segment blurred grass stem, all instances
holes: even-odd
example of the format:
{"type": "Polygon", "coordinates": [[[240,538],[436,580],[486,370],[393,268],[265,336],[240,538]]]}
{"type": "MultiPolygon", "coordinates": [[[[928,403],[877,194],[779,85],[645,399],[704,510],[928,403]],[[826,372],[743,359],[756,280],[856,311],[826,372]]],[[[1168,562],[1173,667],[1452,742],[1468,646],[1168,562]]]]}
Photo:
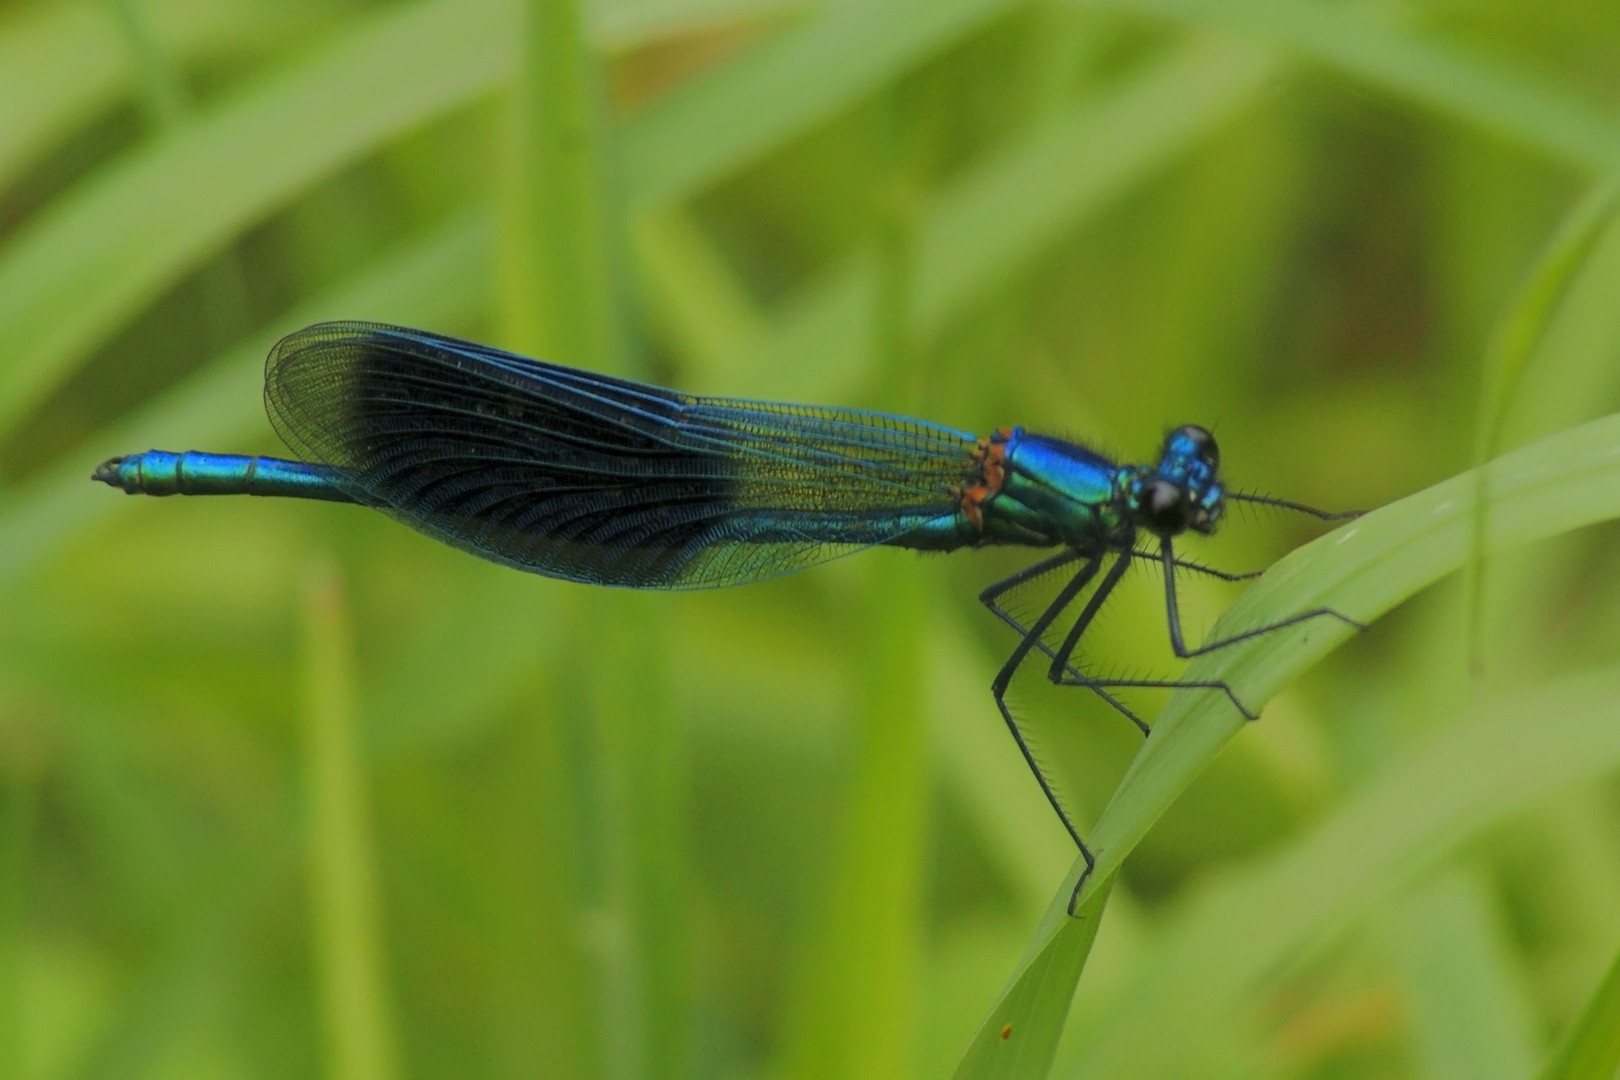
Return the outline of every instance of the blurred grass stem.
{"type": "Polygon", "coordinates": [[[1486,349],[1481,394],[1476,423],[1473,533],[1467,568],[1467,632],[1470,669],[1476,679],[1483,677],[1486,662],[1484,617],[1485,565],[1484,547],[1490,511],[1484,466],[1501,448],[1502,433],[1528,367],[1561,302],[1620,204],[1620,171],[1598,184],[1576,204],[1551,236],[1516,297],[1495,328],[1486,349]]]}
{"type": "Polygon", "coordinates": [[[339,1080],[390,1080],[401,1075],[395,1020],[389,1000],[374,841],[365,771],[359,746],[357,687],[351,617],[338,570],[326,563],[312,568],[305,581],[305,737],[308,786],[309,889],[321,1017],[329,1074],[339,1080]]]}
{"type": "MultiPolygon", "coordinates": [[[[650,609],[672,603],[669,597],[622,594],[577,606],[568,666],[580,685],[559,700],[563,714],[533,721],[567,725],[585,766],[577,803],[582,850],[579,909],[601,912],[590,924],[598,977],[599,1020],[590,1033],[571,1033],[579,1055],[596,1057],[606,1076],[674,1078],[688,1074],[689,995],[686,972],[682,787],[678,730],[667,702],[662,621],[650,609]],[[583,1048],[586,1039],[601,1039],[594,1051],[583,1048]]],[[[597,58],[586,35],[585,9],[578,0],[526,0],[522,7],[522,47],[503,191],[502,314],[509,343],[526,352],[592,370],[639,376],[629,300],[618,286],[628,254],[597,58]]]]}

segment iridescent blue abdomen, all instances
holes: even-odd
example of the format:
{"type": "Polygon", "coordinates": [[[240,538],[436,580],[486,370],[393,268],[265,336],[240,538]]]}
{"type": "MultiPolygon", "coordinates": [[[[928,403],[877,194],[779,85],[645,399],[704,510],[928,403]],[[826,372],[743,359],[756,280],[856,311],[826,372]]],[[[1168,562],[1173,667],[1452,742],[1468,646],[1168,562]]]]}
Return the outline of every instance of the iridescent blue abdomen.
{"type": "Polygon", "coordinates": [[[332,467],[267,457],[216,454],[194,451],[176,453],[156,450],[109,459],[98,468],[92,478],[126,491],[156,496],[177,495],[240,494],[354,502],[355,498],[340,485],[340,477],[332,467]]]}

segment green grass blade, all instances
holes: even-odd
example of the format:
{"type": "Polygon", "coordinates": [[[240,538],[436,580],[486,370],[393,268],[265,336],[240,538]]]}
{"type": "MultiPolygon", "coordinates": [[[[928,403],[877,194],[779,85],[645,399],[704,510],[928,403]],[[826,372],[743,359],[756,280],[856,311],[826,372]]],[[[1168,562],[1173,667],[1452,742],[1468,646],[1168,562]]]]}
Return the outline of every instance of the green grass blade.
{"type": "Polygon", "coordinates": [[[1533,1071],[1538,1045],[1535,1021],[1521,973],[1516,970],[1512,937],[1491,881],[1479,867],[1452,868],[1396,898],[1388,911],[1389,934],[1412,1014],[1416,1057],[1423,1064],[1422,1075],[1433,1080],[1519,1080],[1533,1071]]]}
{"type": "Polygon", "coordinates": [[[1079,218],[1111,202],[1141,182],[1152,169],[1207,138],[1256,99],[1276,69],[1261,51],[1227,41],[1196,39],[1128,79],[1120,80],[1104,103],[1091,101],[1064,109],[995,158],[932,199],[921,241],[919,285],[913,312],[915,326],[936,333],[954,311],[984,289],[999,282],[1079,218]]]}
{"type": "Polygon", "coordinates": [[[0,252],[0,335],[12,360],[0,367],[0,430],[6,429],[61,381],[78,361],[195,262],[296,191],[418,124],[491,88],[510,63],[511,38],[502,21],[471,16],[461,3],[418,4],[373,20],[267,84],[200,119],[173,138],[148,144],[29,221],[0,252]]]}
{"type": "MultiPolygon", "coordinates": [[[[1595,188],[1571,210],[1548,243],[1512,305],[1508,309],[1489,342],[1484,360],[1484,376],[1476,428],[1475,466],[1477,470],[1499,450],[1504,426],[1531,358],[1561,302],[1620,205],[1620,172],[1595,188]]],[[[1468,630],[1471,665],[1476,677],[1484,672],[1483,594],[1485,579],[1484,546],[1488,505],[1484,497],[1485,472],[1477,471],[1473,533],[1468,566],[1468,630]]]]}
{"type": "Polygon", "coordinates": [[[1113,882],[1111,877],[1098,888],[1089,891],[1071,920],[1065,914],[1063,927],[1046,944],[1028,953],[986,1019],[980,1026],[954,1075],[955,1080],[1039,1080],[1049,1072],[1068,1013],[1073,991],[1094,942],[1113,882]]]}
{"type": "Polygon", "coordinates": [[[627,356],[620,334],[622,315],[611,272],[615,260],[609,236],[608,175],[604,163],[604,119],[595,60],[584,41],[583,15],[576,0],[535,0],[524,5],[522,58],[515,96],[513,166],[504,197],[503,318],[516,333],[514,348],[583,368],[624,373],[627,356]]]}
{"type": "Polygon", "coordinates": [[[692,916],[684,731],[670,697],[669,629],[660,619],[659,597],[616,591],[572,612],[575,638],[580,642],[578,671],[599,732],[601,789],[610,808],[596,834],[606,849],[608,899],[622,928],[620,941],[603,951],[609,1005],[605,1011],[607,1075],[648,1080],[678,1080],[688,1074],[693,1026],[690,928],[692,916]]]}
{"type": "Polygon", "coordinates": [[[915,564],[883,566],[881,578],[870,577],[861,600],[867,632],[861,641],[860,695],[844,789],[836,803],[835,841],[824,885],[815,899],[816,915],[798,950],[799,970],[785,1052],[785,1075],[800,1080],[834,1077],[867,1080],[910,1075],[914,1072],[917,978],[923,935],[920,922],[925,875],[923,853],[928,803],[926,720],[921,705],[922,660],[919,636],[928,614],[922,566],[915,564]]]}
{"type": "Polygon", "coordinates": [[[811,14],[827,6],[826,0],[607,0],[590,5],[590,26],[593,38],[602,48],[626,49],[665,38],[731,26],[740,22],[778,19],[811,14]]]}
{"type": "Polygon", "coordinates": [[[643,214],[633,225],[633,248],[643,300],[658,327],[662,341],[680,357],[688,386],[732,387],[740,381],[729,368],[757,355],[769,329],[765,318],[741,282],[689,212],[675,208],[643,214]]]}
{"type": "MultiPolygon", "coordinates": [[[[687,1067],[690,1026],[685,939],[687,917],[680,737],[668,701],[664,624],[649,610],[660,598],[621,592],[577,609],[571,668],[580,696],[532,722],[564,731],[577,725],[590,748],[578,784],[585,795],[584,827],[599,848],[600,880],[587,880],[575,900],[581,913],[603,904],[621,928],[617,941],[597,950],[599,1022],[571,1037],[584,1049],[587,1039],[599,1039],[603,1076],[676,1079],[687,1067]]],[[[627,299],[615,274],[625,243],[621,219],[608,197],[613,150],[597,57],[586,39],[583,4],[576,0],[531,0],[523,6],[522,58],[514,104],[513,169],[504,199],[503,320],[517,332],[519,348],[588,369],[645,377],[628,334],[627,299]]],[[[531,1040],[532,1061],[545,1061],[545,1041],[531,1040]]]]}
{"type": "Polygon", "coordinates": [[[1616,959],[1575,1022],[1565,1034],[1538,1075],[1539,1080],[1612,1080],[1620,1066],[1620,954],[1616,959]]]}
{"type": "Polygon", "coordinates": [[[1419,38],[1340,5],[1269,0],[1067,0],[1080,6],[1127,11],[1231,31],[1324,65],[1404,99],[1466,121],[1561,161],[1602,174],[1620,168],[1620,128],[1602,111],[1521,75],[1498,70],[1483,58],[1419,38]]]}
{"type": "MultiPolygon", "coordinates": [[[[860,648],[858,709],[845,789],[837,804],[837,840],[822,899],[821,923],[804,942],[800,1002],[784,1056],[788,1075],[804,1079],[884,1080],[916,1074],[919,979],[924,940],[923,913],[929,796],[923,640],[931,609],[922,565],[888,565],[868,578],[859,602],[867,632],[860,648]]],[[[879,237],[879,303],[868,325],[878,363],[878,404],[906,414],[919,411],[916,350],[908,329],[907,314],[916,271],[912,243],[915,203],[903,194],[913,185],[918,142],[908,135],[896,94],[879,101],[863,146],[874,192],[870,209],[879,237]]]]}
{"type": "Polygon", "coordinates": [[[886,0],[833,5],[824,13],[780,35],[725,68],[666,94],[627,122],[620,150],[630,208],[634,210],[678,201],[731,170],[758,158],[769,148],[880,87],[929,54],[941,50],[1013,5],[1009,0],[886,0]]]}
{"type": "Polygon", "coordinates": [[[1620,206],[1620,173],[1597,185],[1571,209],[1548,242],[1489,341],[1484,362],[1485,375],[1478,415],[1475,466],[1482,465],[1499,450],[1502,430],[1529,363],[1561,303],[1620,206]]]}
{"type": "MultiPolygon", "coordinates": [[[[1072,230],[1113,206],[1118,198],[1155,177],[1261,97],[1267,69],[1246,46],[1197,41],[1175,50],[1084,107],[1063,111],[961,175],[927,199],[917,226],[918,255],[911,332],[924,342],[935,339],[962,305],[973,302],[1072,230]]],[[[870,336],[864,330],[875,316],[879,279],[872,251],[853,256],[777,311],[773,336],[749,362],[749,369],[772,381],[758,389],[797,400],[834,400],[867,375],[873,362],[870,336]]],[[[746,383],[735,392],[751,393],[746,383]]]]}
{"type": "MultiPolygon", "coordinates": [[[[114,164],[35,217],[0,250],[0,335],[18,361],[0,368],[0,431],[53,390],[79,361],[196,262],[309,183],[364,156],[395,136],[509,81],[515,68],[514,33],[502,6],[436,1],[370,18],[335,44],[204,117],[175,138],[148,145],[114,164]]],[[[894,4],[852,6],[811,34],[742,58],[630,118],[621,136],[626,200],[636,208],[664,202],[718,177],[825,116],[975,25],[1005,0],[951,0],[947,5],[898,0],[894,4]],[[814,74],[812,94],[782,92],[783,58],[814,74]]]]}
{"type": "Polygon", "coordinates": [[[0,769],[0,1080],[21,1080],[27,1073],[26,1062],[31,1034],[28,1029],[24,966],[28,934],[28,900],[34,879],[34,849],[36,844],[38,765],[30,731],[18,722],[11,729],[0,733],[4,764],[0,769]]]}
{"type": "Polygon", "coordinates": [[[279,335],[323,319],[363,318],[447,327],[470,326],[483,309],[493,230],[486,215],[474,212],[390,250],[369,267],[329,293],[307,301],[268,328],[208,362],[184,382],[96,434],[58,462],[0,498],[0,591],[28,579],[29,571],[77,537],[116,515],[136,511],[142,503],[91,488],[87,476],[96,463],[114,454],[164,446],[225,444],[243,432],[266,429],[262,403],[264,356],[279,335]]]}
{"type": "MultiPolygon", "coordinates": [[[[1620,668],[1609,667],[1465,704],[1442,730],[1387,767],[1306,836],[1256,870],[1211,892],[1165,934],[1156,959],[1144,961],[1134,986],[1098,1024],[1075,1067],[1090,1075],[1177,1076],[1191,1065],[1182,1048],[1166,1044],[1161,1035],[1168,1016],[1204,1015],[1225,1026],[1253,1013],[1291,972],[1382,899],[1479,835],[1541,800],[1620,769],[1620,727],[1613,723],[1613,702],[1620,691],[1620,668]]],[[[1458,562],[1465,522],[1456,523],[1458,562]]]]}
{"type": "Polygon", "coordinates": [[[376,882],[376,859],[357,717],[357,687],[351,621],[340,577],[333,566],[314,569],[305,584],[305,769],[309,787],[309,885],[316,969],[329,1075],[345,1080],[386,1080],[400,1074],[399,1051],[386,985],[381,909],[376,882]]]}
{"type": "MultiPolygon", "coordinates": [[[[32,6],[0,24],[0,191],[9,187],[23,169],[52,144],[63,141],[82,124],[111,108],[134,88],[134,60],[103,0],[83,0],[77,3],[32,6]]],[[[202,62],[272,50],[304,22],[313,9],[303,4],[260,5],[241,0],[151,0],[140,7],[156,48],[180,62],[202,62]]]]}
{"type": "MultiPolygon", "coordinates": [[[[1212,636],[1261,625],[1293,613],[1328,606],[1367,623],[1465,562],[1474,478],[1465,473],[1368,514],[1282,559],[1225,613],[1210,632],[1212,636]]],[[[1492,507],[1489,548],[1504,548],[1620,516],[1620,414],[1551,436],[1493,462],[1488,469],[1492,507]]],[[[1246,723],[1221,694],[1184,692],[1173,696],[1091,833],[1098,863],[1080,899],[1106,887],[1122,862],[1160,816],[1246,723]]],[[[1321,619],[1209,654],[1188,665],[1187,680],[1225,680],[1252,709],[1260,706],[1288,681],[1355,632],[1335,620],[1321,619]]],[[[1070,940],[1088,931],[1063,915],[1081,866],[1078,862],[1052,902],[1031,953],[1063,955],[1072,962],[1060,968],[1025,966],[1003,997],[1011,998],[1036,969],[1048,994],[1069,1000],[1086,957],[1070,940]]],[[[975,1044],[987,1037],[982,1027],[975,1044]]]]}

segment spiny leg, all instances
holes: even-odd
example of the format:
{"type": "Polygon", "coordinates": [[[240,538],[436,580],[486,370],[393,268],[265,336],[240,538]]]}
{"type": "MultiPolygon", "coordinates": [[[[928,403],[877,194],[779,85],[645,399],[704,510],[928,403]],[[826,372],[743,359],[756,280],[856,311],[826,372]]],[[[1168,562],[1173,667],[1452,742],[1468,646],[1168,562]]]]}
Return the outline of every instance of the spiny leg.
{"type": "MultiPolygon", "coordinates": [[[[1263,626],[1244,631],[1189,649],[1183,639],[1174,573],[1177,564],[1170,539],[1164,536],[1161,540],[1161,556],[1165,585],[1167,620],[1172,647],[1178,658],[1189,659],[1222,648],[1316,618],[1333,617],[1358,630],[1366,630],[1366,625],[1331,608],[1321,607],[1296,614],[1263,626]]],[[[1241,709],[1248,716],[1248,709],[1241,709]]]]}
{"type": "MultiPolygon", "coordinates": [[[[1076,575],[1033,625],[1027,627],[997,602],[1008,591],[1079,559],[1079,553],[1069,550],[1039,562],[983,590],[979,599],[1000,619],[1022,636],[1018,647],[1004,665],[992,688],[997,705],[1028,765],[1056,813],[1080,851],[1087,867],[1076,883],[1067,908],[1072,917],[1082,888],[1096,862],[1035,758],[1004,697],[1012,678],[1032,650],[1038,649],[1053,661],[1047,674],[1055,684],[1086,687],[1123,714],[1147,736],[1151,729],[1127,706],[1107,690],[1111,687],[1148,688],[1189,687],[1221,690],[1245,716],[1251,715],[1224,682],[1207,681],[1188,683],[1165,680],[1105,680],[1084,675],[1071,665],[1071,656],[1079,640],[1126,571],[1133,557],[1158,558],[1152,552],[1122,552],[1096,589],[1060,647],[1055,651],[1042,640],[1044,634],[1095,574],[1102,561],[1094,556],[1076,575]]],[[[1172,555],[1172,565],[1229,581],[1249,580],[1262,572],[1232,574],[1177,559],[1172,555]]]]}
{"type": "Polygon", "coordinates": [[[1069,548],[1057,554],[1025,568],[985,588],[979,595],[979,600],[1000,618],[1019,631],[1020,635],[1027,633],[1013,618],[996,604],[1000,596],[1013,589],[1058,568],[1078,560],[1083,556],[1076,550],[1069,548]]]}
{"type": "MultiPolygon", "coordinates": [[[[1068,549],[1022,570],[986,588],[979,596],[980,601],[1022,639],[1029,635],[1030,628],[999,604],[999,598],[1010,590],[1083,557],[1077,550],[1068,549]]],[[[1092,692],[1110,706],[1127,717],[1145,734],[1149,731],[1146,724],[1123,702],[1101,687],[1091,687],[1092,692]]],[[[1037,640],[1034,647],[1050,659],[1056,659],[1057,653],[1043,640],[1037,640]]],[[[1069,673],[1075,681],[1066,685],[1083,685],[1083,675],[1069,667],[1069,673]]]]}
{"type": "MultiPolygon", "coordinates": [[[[1063,685],[1084,687],[1097,694],[1112,689],[1207,689],[1220,691],[1247,720],[1256,720],[1260,715],[1248,707],[1225,680],[1192,680],[1096,678],[1079,672],[1071,663],[1073,650],[1095,611],[1094,605],[1089,605],[1054,656],[1053,673],[1062,670],[1063,678],[1053,680],[1063,685]]],[[[1183,640],[1174,581],[1174,568],[1185,565],[1174,557],[1171,542],[1166,538],[1161,540],[1160,561],[1165,575],[1167,615],[1172,645],[1179,658],[1186,659],[1318,617],[1333,616],[1359,629],[1365,629],[1364,625],[1332,609],[1322,608],[1305,612],[1189,650],[1183,640]]],[[[1134,551],[1121,556],[1121,562],[1141,554],[1134,551]]],[[[1105,581],[1098,591],[1103,592],[1110,583],[1105,581]]]]}
{"type": "MultiPolygon", "coordinates": [[[[1101,561],[1099,557],[1090,557],[1033,624],[1001,668],[992,684],[993,697],[1021,753],[1051,805],[1078,848],[1089,870],[1094,863],[1094,858],[1037,761],[1019,725],[1005,699],[1005,694],[1015,673],[1052,623],[1097,573],[1101,561]]],[[[1030,574],[1021,580],[1028,580],[1037,574],[1030,574]]],[[[995,598],[992,594],[987,605],[995,598]]]]}
{"type": "MultiPolygon", "coordinates": [[[[1189,570],[1194,573],[1231,583],[1236,583],[1258,579],[1265,573],[1264,569],[1242,572],[1232,572],[1224,571],[1187,559],[1176,557],[1174,561],[1175,568],[1189,570]]],[[[1157,561],[1161,558],[1159,553],[1134,548],[1131,554],[1133,558],[1146,559],[1157,561]]]]}
{"type": "Polygon", "coordinates": [[[1073,651],[1110,593],[1122,578],[1131,560],[1140,554],[1133,550],[1121,553],[1093,594],[1058,649],[1049,653],[1053,660],[1047,676],[1057,685],[1085,688],[1103,697],[1136,723],[1145,736],[1151,733],[1150,727],[1107,691],[1111,689],[1155,689],[1178,688],[1220,690],[1247,719],[1257,719],[1258,714],[1251,713],[1226,682],[1218,680],[1185,681],[1181,680],[1100,678],[1081,673],[1072,663],[1073,651]]]}
{"type": "MultiPolygon", "coordinates": [[[[1119,555],[1087,602],[1059,649],[1053,654],[1048,676],[1056,685],[1085,685],[1111,704],[1135,723],[1145,736],[1151,733],[1149,727],[1125,705],[1071,666],[1069,661],[1076,644],[1127,569],[1132,556],[1129,551],[1119,555]]],[[[1075,915],[1081,891],[1095,866],[1095,859],[1070,823],[1042,777],[1042,785],[1078,845],[1086,865],[1076,882],[1067,905],[1067,913],[1071,918],[1075,915]]],[[[1043,616],[1049,624],[1062,610],[1055,605],[1043,616]]],[[[1094,574],[1101,560],[1098,556],[1088,566],[1087,578],[1094,574]]],[[[997,700],[1010,724],[1011,718],[998,692],[997,700]]]]}
{"type": "Polygon", "coordinates": [[[1071,658],[1081,636],[1089,626],[1125,573],[1133,556],[1129,551],[1119,555],[1095,590],[1057,651],[1047,650],[1052,661],[1047,676],[1055,685],[1085,686],[1102,697],[1133,722],[1145,737],[1151,733],[1151,727],[1097,682],[1084,675],[1071,665],[1071,658]]]}

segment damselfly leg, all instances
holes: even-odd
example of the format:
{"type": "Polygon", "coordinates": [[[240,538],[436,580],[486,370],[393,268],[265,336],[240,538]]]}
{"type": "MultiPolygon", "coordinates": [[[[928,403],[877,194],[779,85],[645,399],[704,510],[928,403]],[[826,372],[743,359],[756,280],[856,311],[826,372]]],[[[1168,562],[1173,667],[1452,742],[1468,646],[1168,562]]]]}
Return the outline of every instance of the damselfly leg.
{"type": "MultiPolygon", "coordinates": [[[[1328,617],[1337,619],[1357,630],[1366,630],[1366,625],[1331,608],[1321,607],[1297,613],[1279,620],[1190,648],[1185,644],[1181,624],[1175,579],[1176,561],[1171,540],[1164,536],[1160,541],[1165,592],[1166,614],[1172,648],[1180,659],[1189,659],[1317,618],[1328,617]]],[[[1233,701],[1249,720],[1257,719],[1258,713],[1252,712],[1227,690],[1233,701]]]]}
{"type": "Polygon", "coordinates": [[[1066,550],[984,589],[980,601],[1021,637],[1018,645],[1004,663],[992,685],[994,699],[1027,764],[1081,854],[1085,867],[1071,895],[1067,910],[1073,915],[1081,890],[1095,864],[1095,858],[1033,752],[1028,737],[1005,699],[1012,679],[1032,652],[1040,652],[1050,660],[1046,677],[1056,685],[1086,688],[1127,717],[1147,736],[1151,728],[1111,691],[1125,689],[1207,689],[1221,692],[1247,720],[1259,718],[1224,680],[1112,678],[1085,674],[1073,661],[1079,643],[1135,559],[1152,559],[1161,569],[1165,579],[1167,620],[1172,647],[1179,658],[1188,659],[1317,618],[1332,617],[1360,630],[1365,625],[1329,607],[1315,609],[1191,648],[1185,644],[1175,583],[1177,569],[1235,582],[1255,579],[1262,572],[1230,573],[1178,558],[1169,538],[1160,538],[1159,553],[1131,548],[1116,555],[1059,645],[1052,647],[1044,636],[1097,575],[1104,557],[1066,550]],[[1028,626],[1000,602],[1007,592],[1078,561],[1082,565],[1049,605],[1028,626]]]}
{"type": "MultiPolygon", "coordinates": [[[[1033,648],[1041,647],[1044,633],[1096,574],[1102,558],[1094,556],[1086,559],[1057,596],[1023,634],[1018,644],[1005,662],[992,683],[993,697],[1023,757],[1053,809],[1077,846],[1089,869],[1095,860],[1078,829],[1037,760],[1026,735],[1005,700],[1005,695],[1013,677],[1033,648]]],[[[1081,558],[1080,553],[1071,551],[1044,561],[989,587],[982,593],[979,600],[1015,628],[1019,627],[1018,621],[996,605],[997,598],[1009,590],[1081,558]]]]}

